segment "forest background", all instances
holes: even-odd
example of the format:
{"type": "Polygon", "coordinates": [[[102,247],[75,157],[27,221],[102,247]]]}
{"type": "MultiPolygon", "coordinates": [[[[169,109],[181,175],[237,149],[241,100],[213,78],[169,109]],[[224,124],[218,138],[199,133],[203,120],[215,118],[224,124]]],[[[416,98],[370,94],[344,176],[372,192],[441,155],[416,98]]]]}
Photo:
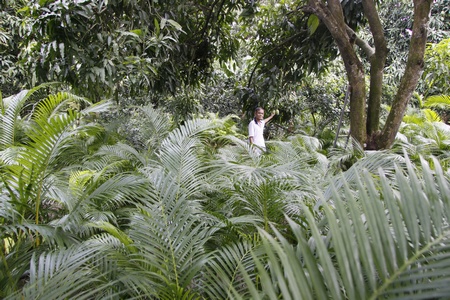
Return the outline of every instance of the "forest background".
{"type": "Polygon", "coordinates": [[[381,298],[438,299],[450,296],[450,229],[449,145],[450,1],[379,1],[363,0],[323,1],[240,1],[236,0],[164,1],[0,1],[0,110],[0,240],[0,297],[10,299],[132,299],[377,299],[381,298]],[[246,128],[256,106],[279,111],[267,129],[268,152],[258,157],[247,143],[246,128]]]}

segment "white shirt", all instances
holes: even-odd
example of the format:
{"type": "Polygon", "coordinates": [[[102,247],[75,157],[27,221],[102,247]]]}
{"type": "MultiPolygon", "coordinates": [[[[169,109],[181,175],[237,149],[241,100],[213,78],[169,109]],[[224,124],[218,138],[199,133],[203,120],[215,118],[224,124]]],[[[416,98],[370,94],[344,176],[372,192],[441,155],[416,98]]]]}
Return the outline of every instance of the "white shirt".
{"type": "Polygon", "coordinates": [[[265,143],[263,135],[264,129],[265,124],[264,121],[260,121],[258,125],[254,119],[249,123],[248,129],[249,131],[249,137],[253,137],[253,144],[254,144],[264,149],[265,149],[265,143]]]}

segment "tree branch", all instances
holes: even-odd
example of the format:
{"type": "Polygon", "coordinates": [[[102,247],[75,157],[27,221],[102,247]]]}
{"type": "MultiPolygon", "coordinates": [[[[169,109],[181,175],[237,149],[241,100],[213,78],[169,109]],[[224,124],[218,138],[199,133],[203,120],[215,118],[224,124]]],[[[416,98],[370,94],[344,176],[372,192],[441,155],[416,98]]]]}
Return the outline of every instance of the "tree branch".
{"type": "MultiPolygon", "coordinates": [[[[335,21],[342,27],[345,25],[345,21],[342,9],[342,6],[341,1],[337,0],[327,0],[328,7],[330,12],[331,12],[334,17],[335,21]]],[[[322,5],[324,5],[323,3],[322,1],[322,5]]]]}
{"type": "Polygon", "coordinates": [[[367,123],[367,131],[369,142],[372,135],[378,131],[380,115],[380,111],[382,92],[384,70],[387,54],[388,52],[384,32],[374,0],[362,0],[363,7],[365,16],[368,20],[370,29],[374,40],[375,53],[370,59],[371,68],[370,69],[370,89],[368,102],[367,123]]]}
{"type": "MultiPolygon", "coordinates": [[[[206,34],[207,29],[209,25],[209,24],[214,12],[214,8],[220,0],[216,0],[210,7],[208,16],[207,17],[205,21],[205,23],[201,31],[200,32],[201,37],[203,38],[206,34]]],[[[223,6],[223,2],[222,0],[222,4],[223,6]]]]}
{"type": "Polygon", "coordinates": [[[431,8],[432,0],[414,0],[414,19],[407,63],[395,98],[380,137],[378,146],[382,149],[391,147],[394,141],[401,124],[408,103],[417,85],[424,67],[424,57],[427,39],[427,28],[431,8]]]}
{"type": "Polygon", "coordinates": [[[382,53],[387,53],[387,48],[385,39],[384,32],[375,4],[373,0],[363,0],[362,2],[365,16],[368,20],[370,29],[374,39],[374,44],[377,52],[382,53]]]}
{"type": "Polygon", "coordinates": [[[375,50],[374,48],[370,46],[368,42],[362,39],[347,25],[346,26],[346,30],[350,40],[353,40],[356,45],[362,49],[368,58],[369,60],[375,54],[375,50]]]}
{"type": "Polygon", "coordinates": [[[276,45],[271,49],[265,53],[261,56],[260,56],[253,69],[251,73],[247,84],[247,88],[249,88],[253,77],[256,70],[259,64],[261,63],[262,59],[277,49],[281,47],[302,34],[303,34],[303,31],[301,31],[286,39],[277,45],[276,45]]]}
{"type": "Polygon", "coordinates": [[[362,146],[366,138],[366,115],[365,113],[366,105],[364,69],[362,63],[356,53],[349,37],[343,15],[342,8],[338,0],[327,0],[327,3],[320,0],[309,0],[308,5],[312,10],[326,26],[333,38],[339,50],[344,63],[349,83],[351,87],[350,102],[350,126],[353,138],[362,146]]]}

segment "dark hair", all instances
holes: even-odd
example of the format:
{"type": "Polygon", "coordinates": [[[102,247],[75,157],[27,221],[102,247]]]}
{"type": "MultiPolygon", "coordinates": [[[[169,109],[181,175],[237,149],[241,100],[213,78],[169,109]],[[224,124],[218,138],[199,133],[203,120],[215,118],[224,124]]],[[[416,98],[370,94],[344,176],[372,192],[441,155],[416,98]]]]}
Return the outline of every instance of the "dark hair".
{"type": "MultiPolygon", "coordinates": [[[[254,113],[258,112],[260,110],[264,110],[264,108],[258,106],[258,107],[255,108],[254,113]]],[[[257,125],[258,123],[256,117],[254,117],[254,121],[257,125]]]]}

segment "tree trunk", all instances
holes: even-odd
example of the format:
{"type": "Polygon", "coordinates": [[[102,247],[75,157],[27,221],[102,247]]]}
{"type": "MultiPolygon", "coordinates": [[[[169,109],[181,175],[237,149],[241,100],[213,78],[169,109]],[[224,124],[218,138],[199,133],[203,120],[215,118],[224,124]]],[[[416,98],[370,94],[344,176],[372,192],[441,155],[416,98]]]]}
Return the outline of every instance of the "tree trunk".
{"type": "Polygon", "coordinates": [[[407,64],[400,84],[385,125],[377,142],[378,149],[383,149],[390,148],[394,142],[397,133],[401,124],[408,103],[416,87],[421,75],[424,65],[424,56],[427,39],[427,28],[432,0],[414,0],[414,20],[407,64]]]}
{"type": "Polygon", "coordinates": [[[318,16],[321,21],[326,25],[337,45],[344,63],[350,87],[350,129],[352,137],[359,143],[363,145],[366,139],[366,117],[365,108],[366,102],[364,73],[362,64],[353,48],[353,43],[347,33],[347,27],[344,20],[341,4],[339,0],[328,0],[326,5],[320,0],[309,0],[309,6],[303,10],[311,12],[318,16]]]}
{"type": "Polygon", "coordinates": [[[369,57],[370,63],[370,89],[368,102],[367,121],[367,132],[368,138],[367,145],[371,144],[371,136],[378,131],[380,115],[381,100],[382,96],[383,77],[385,64],[388,51],[382,25],[373,0],[362,0],[365,15],[368,20],[373,37],[375,50],[374,54],[369,57]]]}

